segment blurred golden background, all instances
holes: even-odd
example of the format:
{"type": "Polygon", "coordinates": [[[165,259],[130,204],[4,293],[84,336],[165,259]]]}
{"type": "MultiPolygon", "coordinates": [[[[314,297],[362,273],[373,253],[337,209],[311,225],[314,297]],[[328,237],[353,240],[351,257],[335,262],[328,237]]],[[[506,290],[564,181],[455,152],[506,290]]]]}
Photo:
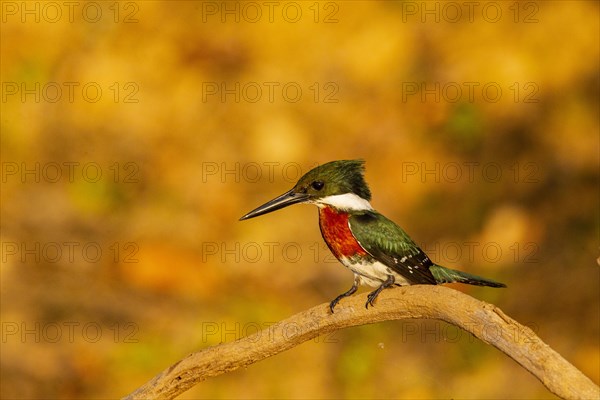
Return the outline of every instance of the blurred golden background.
{"type": "MultiPolygon", "coordinates": [[[[242,223],[239,216],[290,188],[301,174],[318,164],[337,159],[365,158],[375,208],[401,225],[435,262],[506,282],[508,289],[454,287],[494,304],[533,331],[598,384],[600,379],[598,230],[599,2],[582,1],[414,2],[381,1],[323,2],[21,2],[2,3],[1,224],[1,398],[116,398],[131,391],[191,351],[251,334],[299,311],[330,300],[350,287],[353,276],[332,258],[321,239],[314,207],[297,206],[242,223]]],[[[402,321],[350,329],[312,341],[253,366],[204,382],[181,398],[554,398],[538,381],[509,358],[454,327],[435,321],[402,321]]]]}

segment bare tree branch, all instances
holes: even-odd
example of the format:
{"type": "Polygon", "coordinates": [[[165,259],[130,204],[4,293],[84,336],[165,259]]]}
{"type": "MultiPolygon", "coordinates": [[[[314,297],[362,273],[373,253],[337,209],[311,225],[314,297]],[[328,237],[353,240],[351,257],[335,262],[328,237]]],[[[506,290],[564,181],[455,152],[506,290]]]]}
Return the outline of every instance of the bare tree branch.
{"type": "Polygon", "coordinates": [[[499,308],[447,287],[418,285],[382,291],[375,307],[365,310],[366,295],[358,295],[345,299],[337,306],[335,314],[331,314],[326,303],[297,314],[262,331],[236,341],[213,346],[191,354],[160,373],[124,399],[172,399],[205,379],[244,367],[294,347],[317,336],[330,333],[343,328],[391,320],[422,318],[439,319],[458,326],[486,343],[494,346],[512,358],[541,381],[550,391],[561,398],[576,399],[600,399],[600,388],[535,335],[532,330],[518,323],[503,313],[499,308]]]}

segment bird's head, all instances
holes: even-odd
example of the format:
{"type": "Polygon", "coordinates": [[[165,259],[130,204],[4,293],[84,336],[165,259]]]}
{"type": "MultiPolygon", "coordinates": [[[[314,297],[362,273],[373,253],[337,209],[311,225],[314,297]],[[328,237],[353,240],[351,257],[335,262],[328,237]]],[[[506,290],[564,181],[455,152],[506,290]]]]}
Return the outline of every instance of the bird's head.
{"type": "Polygon", "coordinates": [[[316,167],[303,175],[292,189],[255,209],[244,215],[240,220],[244,220],[258,216],[298,203],[310,203],[322,207],[328,206],[343,210],[368,210],[372,209],[369,203],[371,196],[370,190],[364,178],[364,160],[340,160],[330,162],[316,167]]]}

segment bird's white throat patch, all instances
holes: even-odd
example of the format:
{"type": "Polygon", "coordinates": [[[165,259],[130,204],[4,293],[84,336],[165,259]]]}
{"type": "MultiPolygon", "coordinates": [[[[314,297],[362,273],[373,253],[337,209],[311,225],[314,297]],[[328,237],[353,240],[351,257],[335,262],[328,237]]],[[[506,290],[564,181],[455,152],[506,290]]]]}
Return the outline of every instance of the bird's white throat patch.
{"type": "Polygon", "coordinates": [[[373,209],[368,201],[353,193],[344,193],[346,194],[339,195],[327,196],[313,201],[317,206],[322,207],[327,206],[331,206],[338,209],[347,210],[364,211],[373,209]]]}

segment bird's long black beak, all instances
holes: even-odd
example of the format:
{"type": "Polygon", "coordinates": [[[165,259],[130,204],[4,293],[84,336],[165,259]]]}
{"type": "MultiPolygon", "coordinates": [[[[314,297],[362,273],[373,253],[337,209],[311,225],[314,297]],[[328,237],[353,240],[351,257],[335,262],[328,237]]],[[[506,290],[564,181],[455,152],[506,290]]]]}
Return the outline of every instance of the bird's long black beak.
{"type": "Polygon", "coordinates": [[[303,202],[309,199],[309,195],[305,193],[298,193],[291,189],[291,190],[279,196],[268,202],[249,212],[240,218],[240,221],[252,218],[278,210],[287,206],[303,202]]]}

